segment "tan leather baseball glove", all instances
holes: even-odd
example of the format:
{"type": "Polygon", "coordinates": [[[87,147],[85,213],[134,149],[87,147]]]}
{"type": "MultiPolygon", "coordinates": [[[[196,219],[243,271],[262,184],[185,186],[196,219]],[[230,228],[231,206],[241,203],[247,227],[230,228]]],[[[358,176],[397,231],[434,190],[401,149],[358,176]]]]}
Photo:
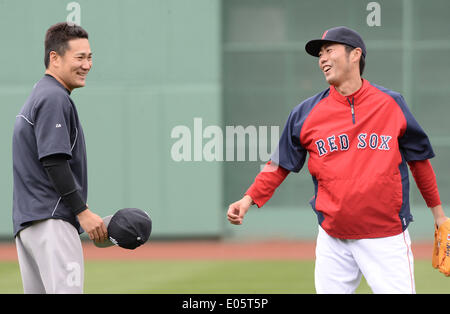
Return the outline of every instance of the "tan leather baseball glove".
{"type": "Polygon", "coordinates": [[[450,276],[450,219],[447,220],[439,226],[439,229],[435,224],[434,245],[432,260],[432,266],[447,276],[450,276]]]}

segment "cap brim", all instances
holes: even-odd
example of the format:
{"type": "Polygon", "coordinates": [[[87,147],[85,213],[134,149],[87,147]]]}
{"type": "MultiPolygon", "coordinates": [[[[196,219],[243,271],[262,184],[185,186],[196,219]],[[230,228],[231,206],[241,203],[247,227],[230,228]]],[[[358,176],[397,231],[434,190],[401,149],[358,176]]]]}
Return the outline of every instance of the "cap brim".
{"type": "MultiPolygon", "coordinates": [[[[100,248],[104,248],[114,246],[115,244],[108,238],[108,239],[102,242],[99,242],[93,241],[95,245],[96,246],[100,248]]],[[[106,228],[108,228],[109,223],[113,215],[110,215],[103,218],[102,218],[106,228]]]]}
{"type": "MultiPolygon", "coordinates": [[[[323,45],[327,43],[336,43],[340,44],[347,45],[354,47],[355,46],[350,45],[350,44],[338,41],[315,39],[317,40],[312,40],[308,42],[305,46],[305,49],[307,53],[313,56],[318,57],[319,57],[319,53],[323,45]]],[[[363,54],[364,58],[365,57],[365,53],[363,49],[362,48],[363,54]]]]}
{"type": "Polygon", "coordinates": [[[320,50],[325,43],[327,43],[334,42],[334,41],[319,39],[309,41],[305,46],[305,49],[307,53],[313,56],[318,57],[320,50]]]}

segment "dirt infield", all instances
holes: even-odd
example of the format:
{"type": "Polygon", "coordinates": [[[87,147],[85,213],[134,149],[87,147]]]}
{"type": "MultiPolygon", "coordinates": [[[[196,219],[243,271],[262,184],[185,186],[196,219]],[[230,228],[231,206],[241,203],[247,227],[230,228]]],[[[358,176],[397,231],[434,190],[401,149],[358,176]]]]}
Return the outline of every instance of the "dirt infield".
{"type": "MultiPolygon", "coordinates": [[[[272,241],[239,243],[235,242],[211,241],[172,241],[162,242],[154,241],[146,244],[134,250],[128,250],[117,247],[102,248],[102,249],[95,247],[91,242],[83,242],[84,255],[86,260],[135,260],[194,259],[225,260],[254,259],[277,260],[297,260],[314,259],[315,242],[289,241],[272,241]]],[[[413,243],[412,247],[413,253],[416,259],[431,259],[432,249],[432,243],[424,242],[419,243],[413,243]]],[[[15,247],[13,243],[0,243],[0,261],[13,261],[17,260],[17,255],[15,247]]]]}

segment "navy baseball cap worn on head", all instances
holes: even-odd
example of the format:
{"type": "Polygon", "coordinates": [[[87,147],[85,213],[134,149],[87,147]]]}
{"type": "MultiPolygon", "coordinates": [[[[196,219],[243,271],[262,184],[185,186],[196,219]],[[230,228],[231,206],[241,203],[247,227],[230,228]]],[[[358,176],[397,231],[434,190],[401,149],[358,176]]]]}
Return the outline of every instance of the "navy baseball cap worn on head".
{"type": "Polygon", "coordinates": [[[326,30],[323,34],[321,39],[317,39],[311,40],[305,45],[305,49],[307,53],[313,56],[318,57],[321,48],[324,44],[328,42],[332,42],[349,45],[355,48],[361,48],[364,59],[366,56],[366,48],[363,40],[361,36],[355,31],[347,27],[343,26],[339,26],[326,30]]]}
{"type": "Polygon", "coordinates": [[[94,242],[95,245],[102,248],[116,245],[126,249],[134,249],[143,244],[148,240],[151,233],[152,225],[152,221],[147,213],[137,208],[125,208],[120,210],[119,210],[113,215],[104,217],[103,220],[108,232],[108,239],[103,242],[94,242]]]}

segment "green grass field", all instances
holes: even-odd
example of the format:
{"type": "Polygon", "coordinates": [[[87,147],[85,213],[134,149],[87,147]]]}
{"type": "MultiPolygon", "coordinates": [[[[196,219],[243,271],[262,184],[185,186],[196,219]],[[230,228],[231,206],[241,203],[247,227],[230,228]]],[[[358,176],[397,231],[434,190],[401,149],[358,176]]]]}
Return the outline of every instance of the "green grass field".
{"type": "MultiPolygon", "coordinates": [[[[309,261],[171,261],[87,261],[85,267],[85,293],[125,294],[129,293],[196,294],[292,294],[315,293],[314,286],[314,263],[309,261]]],[[[432,268],[429,261],[420,261],[416,261],[415,274],[417,293],[425,294],[432,293],[450,293],[450,279],[432,268]]],[[[4,294],[15,293],[22,293],[22,286],[17,262],[0,262],[0,293],[4,294]]],[[[372,293],[363,278],[357,293],[372,293]]]]}

